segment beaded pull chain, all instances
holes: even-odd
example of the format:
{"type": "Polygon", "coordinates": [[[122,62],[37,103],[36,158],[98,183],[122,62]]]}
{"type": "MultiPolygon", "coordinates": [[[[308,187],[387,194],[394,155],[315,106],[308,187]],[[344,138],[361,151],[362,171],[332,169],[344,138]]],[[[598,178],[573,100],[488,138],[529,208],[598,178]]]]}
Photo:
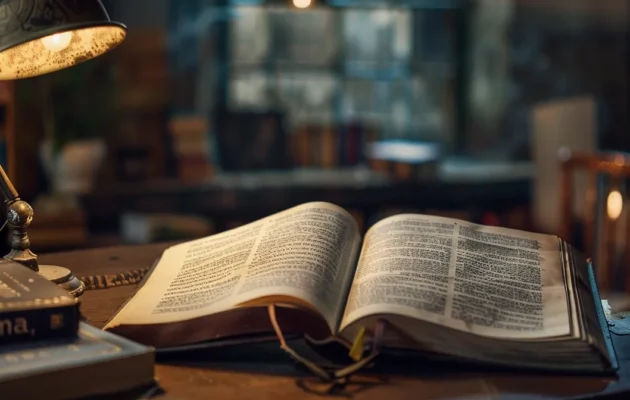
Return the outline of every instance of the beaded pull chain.
{"type": "Polygon", "coordinates": [[[85,285],[87,290],[98,290],[121,286],[132,285],[140,283],[148,271],[148,269],[139,269],[135,270],[131,270],[123,273],[104,275],[95,275],[83,277],[78,277],[85,285]]]}

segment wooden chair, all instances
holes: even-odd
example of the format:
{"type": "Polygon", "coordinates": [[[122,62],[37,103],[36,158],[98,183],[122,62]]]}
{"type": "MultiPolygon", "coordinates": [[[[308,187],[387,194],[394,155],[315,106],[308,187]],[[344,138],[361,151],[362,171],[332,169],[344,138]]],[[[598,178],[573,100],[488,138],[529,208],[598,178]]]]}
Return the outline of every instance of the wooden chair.
{"type": "Polygon", "coordinates": [[[593,260],[600,289],[605,292],[630,290],[630,205],[626,191],[626,182],[630,175],[630,155],[619,153],[603,153],[578,152],[563,148],[559,151],[561,186],[560,191],[561,237],[571,244],[581,242],[580,246],[585,256],[593,260]],[[578,232],[575,228],[574,202],[577,196],[584,196],[586,207],[582,223],[583,231],[582,241],[577,240],[578,232]],[[585,193],[574,193],[574,181],[577,173],[586,173],[587,188],[585,193]]]}

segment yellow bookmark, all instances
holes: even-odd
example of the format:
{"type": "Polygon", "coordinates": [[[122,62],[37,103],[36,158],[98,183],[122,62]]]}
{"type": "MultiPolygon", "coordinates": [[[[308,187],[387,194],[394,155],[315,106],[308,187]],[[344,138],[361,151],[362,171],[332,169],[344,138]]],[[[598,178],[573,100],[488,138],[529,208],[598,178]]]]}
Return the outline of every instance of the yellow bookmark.
{"type": "Polygon", "coordinates": [[[364,348],[364,340],[365,328],[361,327],[356,335],[351,348],[349,352],[349,356],[355,361],[358,361],[362,359],[364,348]]]}

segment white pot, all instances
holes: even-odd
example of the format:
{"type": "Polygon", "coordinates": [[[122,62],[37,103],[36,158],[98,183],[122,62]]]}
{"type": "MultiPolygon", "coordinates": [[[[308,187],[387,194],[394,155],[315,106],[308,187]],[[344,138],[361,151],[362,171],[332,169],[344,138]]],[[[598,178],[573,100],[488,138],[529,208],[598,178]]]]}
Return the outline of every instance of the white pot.
{"type": "Polygon", "coordinates": [[[78,140],[67,144],[54,155],[50,141],[44,141],[40,147],[40,159],[49,182],[51,183],[51,189],[54,193],[75,194],[84,194],[91,191],[93,187],[96,175],[101,166],[106,154],[106,145],[102,139],[94,139],[78,140]]]}

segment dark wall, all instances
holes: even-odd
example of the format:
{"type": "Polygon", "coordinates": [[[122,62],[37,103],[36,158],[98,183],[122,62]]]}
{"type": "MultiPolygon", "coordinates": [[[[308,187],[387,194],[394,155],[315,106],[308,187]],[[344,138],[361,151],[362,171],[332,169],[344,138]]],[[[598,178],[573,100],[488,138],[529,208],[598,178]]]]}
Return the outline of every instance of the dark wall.
{"type": "Polygon", "coordinates": [[[529,158],[530,120],[532,107],[545,102],[580,96],[592,96],[598,106],[598,121],[599,147],[607,150],[630,151],[630,143],[628,114],[630,30],[628,25],[622,26],[604,18],[596,19],[591,16],[569,12],[571,8],[553,13],[541,6],[515,9],[506,31],[508,45],[505,90],[506,107],[493,123],[475,124],[475,115],[471,115],[470,130],[467,135],[472,145],[482,149],[492,148],[498,154],[508,155],[512,158],[529,158]]]}
{"type": "MultiPolygon", "coordinates": [[[[128,26],[130,30],[136,29],[155,28],[166,27],[167,21],[167,0],[108,0],[104,2],[112,18],[124,23],[128,26]]],[[[182,1],[191,1],[189,0],[179,0],[182,1]]]]}

